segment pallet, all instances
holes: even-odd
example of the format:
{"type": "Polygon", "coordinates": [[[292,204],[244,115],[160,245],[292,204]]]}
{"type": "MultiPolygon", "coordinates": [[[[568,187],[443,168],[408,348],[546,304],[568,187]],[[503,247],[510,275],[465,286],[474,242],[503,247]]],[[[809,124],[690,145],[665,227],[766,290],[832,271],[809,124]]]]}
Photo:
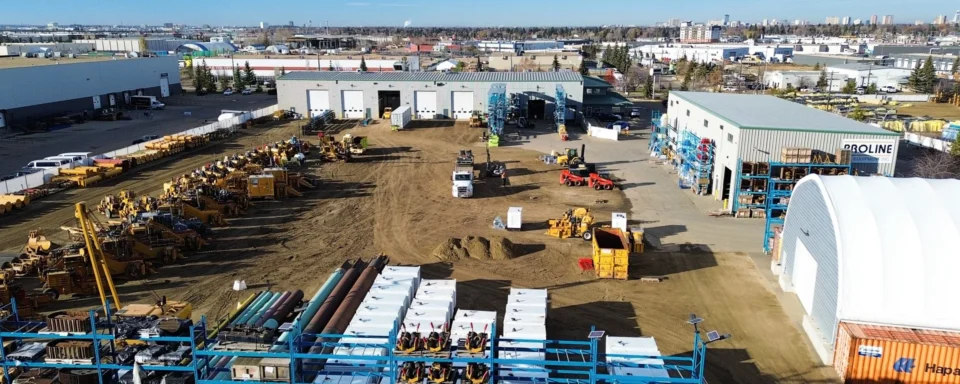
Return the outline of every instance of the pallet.
{"type": "Polygon", "coordinates": [[[45,358],[43,362],[50,364],[78,365],[94,365],[94,358],[86,359],[59,359],[45,358]]]}
{"type": "Polygon", "coordinates": [[[213,345],[213,350],[218,351],[265,351],[270,349],[271,345],[261,344],[255,343],[233,342],[225,342],[221,341],[213,345]]]}
{"type": "Polygon", "coordinates": [[[660,276],[656,277],[641,277],[640,281],[643,282],[653,282],[658,283],[663,281],[667,278],[665,277],[660,276]]]}

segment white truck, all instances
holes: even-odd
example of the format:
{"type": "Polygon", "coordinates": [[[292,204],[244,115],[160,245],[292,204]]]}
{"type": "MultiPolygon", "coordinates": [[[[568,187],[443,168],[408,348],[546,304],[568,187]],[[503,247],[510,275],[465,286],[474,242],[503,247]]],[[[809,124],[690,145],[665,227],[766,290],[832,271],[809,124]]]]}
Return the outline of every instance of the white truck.
{"type": "Polygon", "coordinates": [[[138,109],[142,109],[161,110],[165,109],[165,104],[160,102],[153,96],[130,96],[131,105],[138,109]]]}
{"type": "Polygon", "coordinates": [[[452,189],[452,196],[458,198],[469,198],[473,196],[474,188],[473,184],[474,178],[474,171],[472,166],[457,165],[452,174],[452,180],[453,184],[452,189]]]}
{"type": "Polygon", "coordinates": [[[401,106],[391,112],[391,126],[392,130],[403,130],[412,119],[412,114],[410,106],[401,106]]]}

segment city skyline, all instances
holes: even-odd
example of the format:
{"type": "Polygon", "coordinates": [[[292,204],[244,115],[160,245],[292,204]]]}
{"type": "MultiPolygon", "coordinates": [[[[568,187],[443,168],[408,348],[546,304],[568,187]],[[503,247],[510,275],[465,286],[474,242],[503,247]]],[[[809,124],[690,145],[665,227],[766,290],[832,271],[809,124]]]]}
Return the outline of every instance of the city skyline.
{"type": "Polygon", "coordinates": [[[943,0],[914,0],[907,2],[892,0],[840,0],[829,2],[802,0],[776,5],[776,17],[770,13],[771,3],[757,0],[738,1],[736,11],[731,11],[729,3],[700,0],[686,0],[684,4],[621,0],[596,0],[589,3],[589,8],[601,10],[608,6],[610,12],[569,12],[570,9],[584,9],[584,2],[571,0],[529,0],[521,2],[505,0],[489,0],[485,2],[463,2],[452,8],[449,1],[431,0],[369,1],[365,0],[312,2],[305,0],[280,1],[266,8],[254,0],[236,0],[227,7],[220,3],[173,0],[165,2],[132,2],[120,0],[102,0],[99,7],[90,7],[84,4],[52,0],[35,0],[28,2],[14,2],[6,5],[6,11],[0,18],[0,24],[45,25],[50,22],[57,22],[61,25],[79,24],[96,25],[161,25],[165,24],[258,26],[261,21],[273,25],[285,25],[291,18],[298,26],[309,24],[317,27],[328,21],[331,26],[401,26],[409,20],[411,26],[525,26],[650,25],[675,18],[700,22],[724,19],[724,15],[730,15],[730,21],[757,23],[764,19],[803,20],[820,23],[827,17],[835,16],[868,19],[872,14],[891,15],[900,20],[931,19],[938,15],[953,14],[955,7],[943,0]],[[192,12],[178,12],[189,8],[192,12]]]}

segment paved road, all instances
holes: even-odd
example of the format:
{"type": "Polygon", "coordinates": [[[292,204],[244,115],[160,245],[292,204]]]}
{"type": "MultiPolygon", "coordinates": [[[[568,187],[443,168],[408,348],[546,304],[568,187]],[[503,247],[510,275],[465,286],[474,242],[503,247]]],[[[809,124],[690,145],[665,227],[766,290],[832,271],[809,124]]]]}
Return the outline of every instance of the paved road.
{"type": "MultiPolygon", "coordinates": [[[[710,196],[698,196],[677,187],[677,175],[673,169],[665,165],[659,165],[649,161],[648,139],[649,131],[636,129],[627,139],[620,141],[603,140],[576,133],[571,136],[570,141],[562,142],[556,133],[542,129],[535,131],[523,131],[525,136],[521,147],[545,153],[569,147],[578,147],[586,143],[586,160],[624,180],[623,191],[633,204],[629,219],[641,222],[652,245],[685,248],[700,246],[714,252],[738,252],[761,253],[764,221],[756,219],[719,218],[708,216],[706,212],[719,210],[723,204],[710,196]]],[[[638,121],[640,127],[649,126],[648,116],[642,123],[638,121]]],[[[649,109],[644,109],[645,117],[649,115],[649,109]]],[[[603,198],[600,190],[597,198],[603,198]]]]}
{"type": "Polygon", "coordinates": [[[87,152],[102,153],[129,146],[135,140],[145,135],[152,134],[164,135],[180,132],[203,125],[205,120],[215,122],[223,109],[246,110],[253,110],[276,104],[276,96],[263,94],[229,96],[211,95],[200,97],[193,95],[176,96],[163,100],[167,105],[166,110],[154,111],[151,118],[145,118],[142,111],[132,113],[134,120],[105,122],[94,121],[51,132],[17,136],[7,139],[0,139],[0,175],[7,174],[17,170],[33,160],[68,152],[87,152]]]}

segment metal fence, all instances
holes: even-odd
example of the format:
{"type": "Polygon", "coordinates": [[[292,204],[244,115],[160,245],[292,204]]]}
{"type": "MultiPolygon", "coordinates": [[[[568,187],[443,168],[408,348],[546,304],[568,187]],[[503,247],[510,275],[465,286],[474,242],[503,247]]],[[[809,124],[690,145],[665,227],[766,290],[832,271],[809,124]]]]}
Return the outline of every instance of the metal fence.
{"type": "Polygon", "coordinates": [[[950,152],[953,143],[942,139],[924,136],[914,133],[908,132],[904,134],[904,140],[909,144],[933,149],[944,152],[950,152]]]}
{"type": "MultiPolygon", "coordinates": [[[[177,134],[196,135],[202,135],[225,129],[231,129],[249,120],[255,119],[271,115],[279,109],[277,105],[273,105],[268,107],[238,115],[234,117],[177,133],[177,134]]],[[[48,182],[55,176],[59,174],[57,169],[46,170],[28,175],[4,181],[0,181],[0,195],[5,194],[12,194],[27,189],[36,188],[48,182]]],[[[131,154],[141,151],[146,150],[146,144],[150,142],[145,142],[101,154],[93,157],[96,158],[112,158],[131,154]]]]}
{"type": "Polygon", "coordinates": [[[880,95],[843,95],[846,96],[856,97],[861,102],[865,102],[869,100],[881,100],[903,102],[927,102],[932,95],[926,94],[884,94],[880,95]]]}

